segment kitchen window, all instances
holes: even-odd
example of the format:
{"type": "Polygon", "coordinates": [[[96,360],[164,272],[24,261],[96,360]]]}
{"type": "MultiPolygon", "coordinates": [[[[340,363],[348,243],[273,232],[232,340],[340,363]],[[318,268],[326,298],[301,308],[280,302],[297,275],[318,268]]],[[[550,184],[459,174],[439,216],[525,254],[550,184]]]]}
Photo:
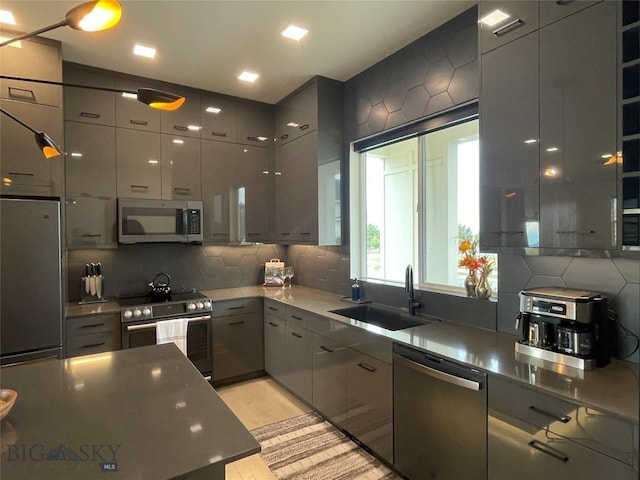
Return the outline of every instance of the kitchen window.
{"type": "MultiPolygon", "coordinates": [[[[468,270],[458,267],[458,246],[461,239],[477,240],[479,233],[479,140],[477,115],[465,119],[376,145],[373,140],[351,158],[351,226],[352,276],[369,281],[403,285],[406,265],[412,264],[421,289],[461,294],[468,270]]],[[[497,256],[487,254],[496,264],[489,278],[493,291],[497,291],[497,256]]]]}

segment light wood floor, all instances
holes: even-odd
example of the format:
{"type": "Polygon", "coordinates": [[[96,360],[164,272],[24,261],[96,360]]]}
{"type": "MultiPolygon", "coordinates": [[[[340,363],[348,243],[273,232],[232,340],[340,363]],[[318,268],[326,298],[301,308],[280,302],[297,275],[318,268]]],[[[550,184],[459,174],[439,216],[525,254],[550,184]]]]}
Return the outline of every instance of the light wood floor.
{"type": "MultiPolygon", "coordinates": [[[[223,400],[246,427],[250,430],[309,412],[310,408],[298,400],[281,387],[270,377],[269,376],[215,389],[223,400]]],[[[275,478],[259,455],[255,455],[226,465],[226,480],[275,480],[275,478]]]]}

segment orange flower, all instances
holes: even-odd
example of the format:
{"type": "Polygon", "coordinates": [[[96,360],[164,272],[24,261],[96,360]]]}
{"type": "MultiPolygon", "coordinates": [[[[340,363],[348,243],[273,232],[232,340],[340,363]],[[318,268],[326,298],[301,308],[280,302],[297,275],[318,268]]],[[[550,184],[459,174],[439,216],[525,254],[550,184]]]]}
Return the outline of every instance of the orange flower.
{"type": "Polygon", "coordinates": [[[461,253],[465,253],[472,249],[473,247],[472,242],[468,240],[464,240],[460,242],[459,247],[459,252],[461,253]]]}

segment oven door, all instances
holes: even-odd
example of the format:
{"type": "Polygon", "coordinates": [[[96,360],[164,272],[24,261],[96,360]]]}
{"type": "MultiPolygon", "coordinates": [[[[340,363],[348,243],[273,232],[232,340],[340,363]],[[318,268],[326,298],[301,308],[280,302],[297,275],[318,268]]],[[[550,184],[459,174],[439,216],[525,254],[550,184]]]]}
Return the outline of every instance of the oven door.
{"type": "MultiPolygon", "coordinates": [[[[187,337],[187,356],[200,372],[205,376],[210,376],[212,371],[212,326],[211,315],[203,315],[201,316],[187,317],[188,322],[187,337]]],[[[133,323],[122,323],[122,345],[123,349],[152,345],[156,345],[156,321],[144,321],[133,323]]],[[[158,323],[163,320],[157,320],[158,323]]]]}

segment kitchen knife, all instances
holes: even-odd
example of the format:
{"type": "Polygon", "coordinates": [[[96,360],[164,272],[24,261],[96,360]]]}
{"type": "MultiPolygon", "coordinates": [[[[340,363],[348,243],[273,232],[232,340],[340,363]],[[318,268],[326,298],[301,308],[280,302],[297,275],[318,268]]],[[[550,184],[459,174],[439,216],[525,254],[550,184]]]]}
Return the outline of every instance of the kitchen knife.
{"type": "Polygon", "coordinates": [[[90,294],[93,296],[97,295],[96,294],[96,283],[95,268],[95,264],[91,262],[90,266],[91,274],[89,278],[90,288],[90,294]]]}
{"type": "Polygon", "coordinates": [[[99,299],[102,299],[102,283],[103,279],[101,271],[101,263],[98,262],[96,265],[96,294],[99,299]]]}
{"type": "Polygon", "coordinates": [[[88,295],[90,291],[90,273],[91,275],[90,269],[90,265],[86,263],[85,268],[85,274],[84,281],[85,291],[88,295]]]}

